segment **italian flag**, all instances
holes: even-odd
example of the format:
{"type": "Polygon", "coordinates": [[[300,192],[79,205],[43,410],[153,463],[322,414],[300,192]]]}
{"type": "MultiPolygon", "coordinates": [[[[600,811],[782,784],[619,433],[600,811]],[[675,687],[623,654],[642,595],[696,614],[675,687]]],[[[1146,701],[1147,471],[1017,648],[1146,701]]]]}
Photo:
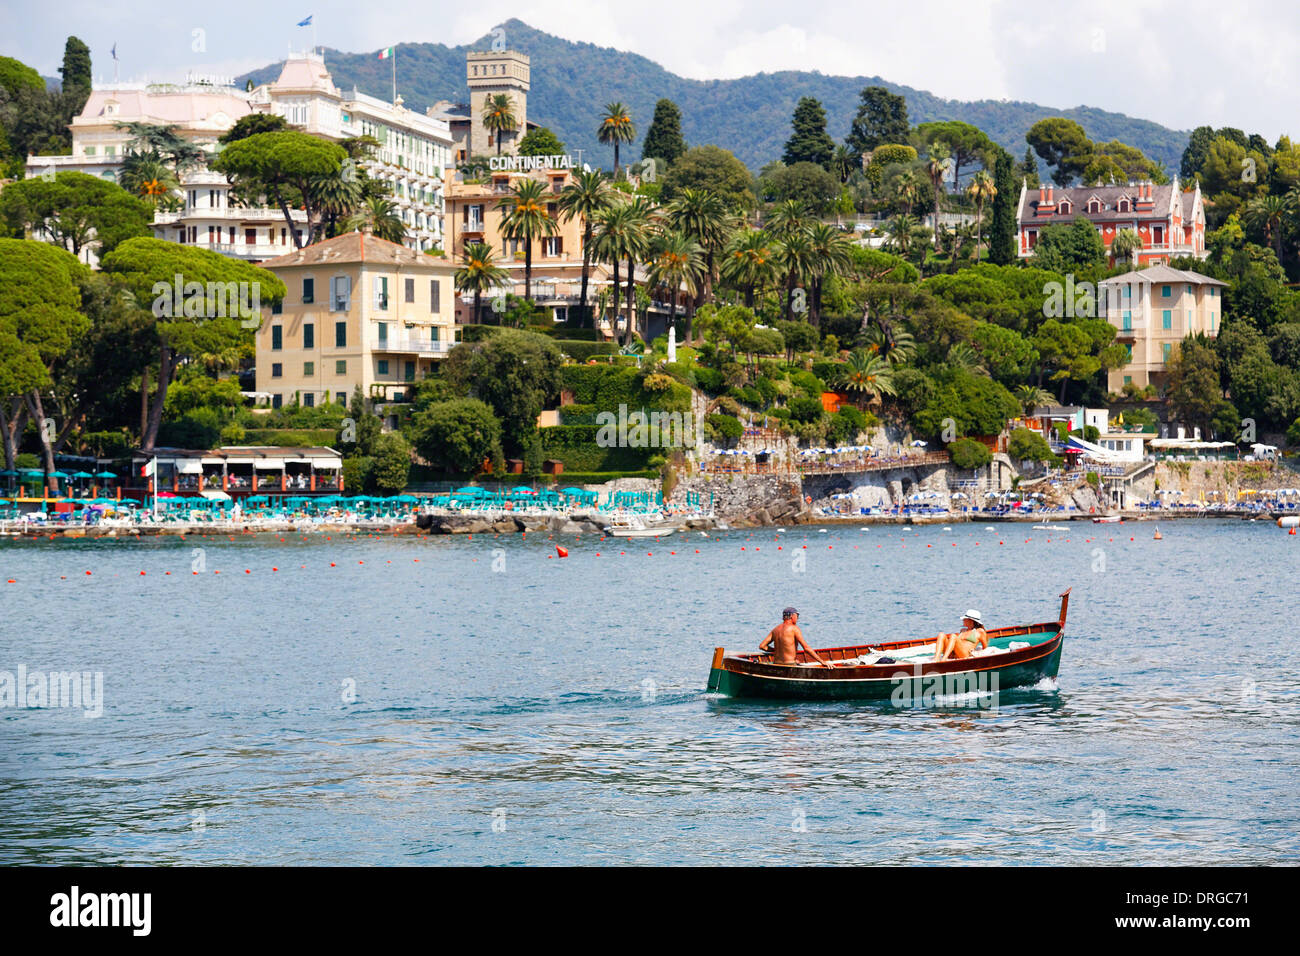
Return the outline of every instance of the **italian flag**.
{"type": "Polygon", "coordinates": [[[389,47],[381,50],[378,55],[378,59],[384,59],[389,58],[393,56],[393,48],[389,47]]]}

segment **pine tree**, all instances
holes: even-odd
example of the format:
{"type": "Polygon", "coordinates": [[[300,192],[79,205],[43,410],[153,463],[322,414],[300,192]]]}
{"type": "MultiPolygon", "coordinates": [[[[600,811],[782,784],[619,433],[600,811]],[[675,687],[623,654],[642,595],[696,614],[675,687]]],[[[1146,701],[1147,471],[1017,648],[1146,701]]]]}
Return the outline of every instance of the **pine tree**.
{"type": "Polygon", "coordinates": [[[1013,168],[1013,178],[1025,180],[1028,188],[1037,188],[1040,184],[1037,159],[1031,148],[1027,148],[1023,160],[1013,168]]]}
{"type": "Polygon", "coordinates": [[[89,47],[77,37],[71,36],[66,39],[65,49],[61,71],[64,112],[68,119],[79,115],[90,95],[92,88],[92,67],[89,47]]]}
{"type": "Polygon", "coordinates": [[[789,166],[799,162],[812,162],[829,170],[836,144],[826,131],[826,114],[820,102],[813,97],[802,97],[796,106],[792,120],[793,134],[784,147],[783,161],[789,166]]]}
{"type": "Polygon", "coordinates": [[[878,86],[864,88],[860,94],[860,103],[846,142],[859,156],[882,144],[906,143],[910,127],[905,98],[878,86]]]}
{"type": "Polygon", "coordinates": [[[989,261],[999,265],[1007,265],[1016,261],[1016,209],[1020,194],[1019,184],[1016,179],[1011,155],[1000,149],[994,167],[994,181],[997,192],[992,204],[992,222],[989,234],[989,261]]]}
{"type": "Polygon", "coordinates": [[[687,146],[681,134],[681,111],[673,101],[665,98],[657,101],[652,122],[643,144],[642,159],[654,158],[670,165],[686,152],[687,146]]]}

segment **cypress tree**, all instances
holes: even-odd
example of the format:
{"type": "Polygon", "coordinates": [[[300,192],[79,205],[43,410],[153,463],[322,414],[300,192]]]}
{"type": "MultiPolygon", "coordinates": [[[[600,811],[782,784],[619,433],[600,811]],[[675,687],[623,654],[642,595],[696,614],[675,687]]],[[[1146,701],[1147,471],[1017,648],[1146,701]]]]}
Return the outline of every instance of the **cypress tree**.
{"type": "Polygon", "coordinates": [[[663,98],[656,103],[653,119],[644,141],[642,155],[643,159],[655,158],[671,165],[688,150],[681,133],[681,111],[673,101],[663,98]]]}
{"type": "Polygon", "coordinates": [[[89,97],[92,89],[92,67],[89,47],[77,37],[69,36],[66,41],[62,67],[60,68],[64,111],[69,120],[80,113],[89,97]]]}
{"type": "Polygon", "coordinates": [[[1019,198],[1019,184],[1014,176],[1012,156],[1004,150],[999,150],[994,169],[994,180],[997,193],[993,201],[992,223],[989,234],[989,260],[995,264],[1006,265],[1016,262],[1016,211],[1019,198]]]}
{"type": "Polygon", "coordinates": [[[800,162],[812,162],[829,170],[836,144],[826,131],[826,114],[820,102],[813,97],[802,97],[797,104],[792,118],[793,133],[785,146],[783,160],[788,166],[800,162]]]}

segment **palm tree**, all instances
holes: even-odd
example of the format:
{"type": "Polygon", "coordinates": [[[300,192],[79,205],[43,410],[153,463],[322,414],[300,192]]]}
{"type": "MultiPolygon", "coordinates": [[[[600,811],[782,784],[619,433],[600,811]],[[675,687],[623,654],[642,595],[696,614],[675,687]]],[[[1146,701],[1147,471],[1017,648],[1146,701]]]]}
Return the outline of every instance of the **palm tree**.
{"type": "Polygon", "coordinates": [[[367,233],[398,244],[404,240],[406,228],[404,223],[398,214],[396,205],[390,199],[380,198],[370,198],[361,204],[357,210],[344,223],[345,231],[355,231],[367,233]]]}
{"type": "Polygon", "coordinates": [[[508,93],[488,94],[484,104],[482,114],[483,127],[495,135],[497,155],[501,155],[503,134],[517,129],[518,124],[514,111],[513,101],[508,93]]]}
{"type": "Polygon", "coordinates": [[[915,172],[911,169],[907,169],[900,174],[895,181],[895,200],[904,206],[904,215],[910,215],[913,207],[919,197],[919,184],[915,172]]]}
{"type": "Polygon", "coordinates": [[[951,157],[947,146],[942,143],[936,143],[930,149],[926,166],[926,171],[933,186],[934,196],[933,212],[934,216],[934,249],[939,250],[939,220],[940,202],[943,192],[943,181],[951,162],[951,157]]]}
{"type": "Polygon", "coordinates": [[[873,322],[863,336],[866,342],[865,351],[878,355],[890,364],[903,364],[910,360],[916,353],[915,339],[909,332],[891,327],[888,331],[873,322]]]}
{"type": "Polygon", "coordinates": [[[956,342],[949,347],[945,356],[945,362],[951,367],[978,374],[989,375],[980,354],[967,342],[956,342]]]}
{"type": "Polygon", "coordinates": [[[713,284],[717,275],[715,259],[726,247],[733,230],[732,217],[722,199],[708,189],[686,188],[666,206],[665,218],[669,227],[691,238],[700,246],[704,257],[705,271],[696,296],[696,308],[702,305],[705,298],[711,296],[713,284]]]}
{"type": "MultiPolygon", "coordinates": [[[[790,231],[779,245],[779,259],[786,278],[786,298],[784,316],[787,321],[793,318],[796,287],[802,291],[804,282],[812,276],[818,265],[809,232],[806,230],[790,231]]],[[[807,312],[806,293],[803,311],[807,312]]]]}
{"type": "Polygon", "coordinates": [[[311,186],[316,205],[326,226],[326,236],[331,237],[338,234],[338,224],[353,216],[366,199],[373,198],[365,195],[361,182],[358,177],[344,175],[343,167],[338,171],[316,177],[311,186]]]}
{"type": "Polygon", "coordinates": [[[636,321],[635,305],[636,301],[635,266],[637,261],[643,261],[649,250],[655,233],[655,229],[661,220],[653,202],[649,198],[642,196],[636,196],[628,203],[631,226],[628,245],[625,250],[628,282],[627,287],[627,304],[629,329],[634,329],[636,321]]]}
{"type": "Polygon", "coordinates": [[[1054,396],[1050,392],[1033,385],[1025,384],[1016,387],[1014,394],[1016,400],[1020,405],[1026,418],[1032,416],[1035,408],[1046,405],[1050,405],[1054,400],[1054,396]]]}
{"type": "Polygon", "coordinates": [[[477,324],[481,323],[481,298],[484,292],[508,285],[510,276],[507,271],[496,265],[491,247],[481,242],[470,242],[465,245],[461,266],[454,275],[454,282],[458,293],[472,292],[474,296],[473,309],[473,322],[477,324]]]}
{"type": "Polygon", "coordinates": [[[558,210],[567,222],[576,217],[581,218],[583,225],[583,261],[580,302],[580,315],[587,319],[587,302],[594,223],[600,212],[609,206],[612,200],[607,178],[601,170],[580,170],[575,174],[572,182],[562,190],[558,202],[558,210]]]}
{"type": "Polygon", "coordinates": [[[605,105],[605,113],[598,126],[597,135],[599,141],[607,145],[612,144],[614,148],[614,179],[618,178],[620,148],[621,144],[633,142],[637,133],[627,107],[619,101],[605,105]]]}
{"type": "Polygon", "coordinates": [[[524,178],[516,180],[510,188],[510,193],[498,202],[496,207],[507,212],[500,229],[504,238],[523,241],[525,254],[525,298],[532,304],[531,288],[532,250],[533,240],[555,234],[559,227],[555,220],[550,217],[547,210],[548,188],[539,180],[524,178]]]}
{"type": "Polygon", "coordinates": [[[885,249],[907,259],[912,250],[919,222],[916,218],[908,214],[901,214],[892,218],[885,226],[887,237],[885,244],[885,249]]]}
{"type": "MultiPolygon", "coordinates": [[[[600,260],[612,263],[612,300],[614,307],[614,321],[616,330],[620,296],[620,266],[635,238],[635,234],[639,228],[636,215],[629,202],[618,202],[598,212],[593,239],[593,253],[600,260]]],[[[631,336],[630,319],[620,343],[625,345],[631,336]]],[[[629,287],[634,282],[629,275],[629,287]]]]}
{"type": "Polygon", "coordinates": [[[808,231],[813,256],[812,283],[812,300],[809,321],[815,327],[819,327],[823,285],[826,275],[842,274],[847,271],[852,261],[850,251],[852,244],[845,233],[827,223],[815,222],[808,231]]]}
{"type": "Polygon", "coordinates": [[[985,202],[991,202],[996,196],[998,191],[992,177],[987,170],[981,170],[974,175],[967,191],[968,195],[974,200],[977,210],[977,228],[975,258],[978,264],[982,239],[982,210],[985,202]]]}
{"type": "Polygon", "coordinates": [[[858,403],[863,406],[882,396],[896,394],[892,367],[880,357],[865,350],[853,351],[839,370],[838,385],[846,391],[854,393],[858,403]]]}
{"type": "Polygon", "coordinates": [[[704,260],[701,247],[693,238],[676,231],[669,231],[660,234],[652,244],[647,272],[650,284],[667,286],[671,297],[669,329],[675,329],[678,291],[683,284],[690,295],[695,294],[704,273],[704,260]]]}
{"type": "Polygon", "coordinates": [[[130,133],[131,137],[126,146],[127,152],[156,152],[178,172],[188,167],[203,162],[207,155],[203,149],[180,134],[180,126],[174,124],[160,125],[143,122],[118,122],[116,128],[130,133]]]}
{"type": "Polygon", "coordinates": [[[1264,233],[1265,244],[1273,245],[1280,263],[1283,257],[1282,246],[1282,228],[1285,221],[1290,218],[1293,211],[1294,194],[1279,196],[1270,194],[1255,199],[1248,203],[1245,210],[1245,219],[1248,226],[1264,233]]]}
{"type": "Polygon", "coordinates": [[[180,188],[177,177],[157,150],[150,148],[142,151],[128,151],[124,157],[118,181],[124,189],[156,206],[180,188]]]}
{"type": "Polygon", "coordinates": [[[841,184],[846,183],[855,167],[856,161],[853,151],[843,144],[838,144],[835,149],[830,164],[830,171],[837,176],[841,184]]]}
{"type": "Polygon", "coordinates": [[[720,277],[727,282],[743,289],[746,307],[753,309],[756,290],[760,290],[776,277],[777,255],[771,239],[763,230],[745,229],[736,234],[726,249],[720,267],[720,277]]]}
{"type": "Polygon", "coordinates": [[[1143,248],[1143,240],[1139,233],[1134,229],[1129,228],[1118,231],[1112,240],[1110,248],[1110,252],[1117,264],[1122,260],[1132,260],[1135,253],[1143,248]]]}

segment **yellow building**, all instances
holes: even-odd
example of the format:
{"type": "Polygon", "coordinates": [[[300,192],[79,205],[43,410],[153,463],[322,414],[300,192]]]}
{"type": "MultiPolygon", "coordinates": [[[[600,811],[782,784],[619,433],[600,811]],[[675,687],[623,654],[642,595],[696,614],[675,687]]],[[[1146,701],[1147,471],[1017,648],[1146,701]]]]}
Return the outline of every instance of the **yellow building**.
{"type": "Polygon", "coordinates": [[[1109,371],[1108,390],[1118,392],[1129,383],[1141,387],[1164,384],[1168,364],[1182,339],[1200,332],[1212,338],[1217,336],[1222,322],[1222,294],[1227,284],[1198,273],[1158,265],[1139,271],[1134,271],[1102,281],[1098,287],[1102,316],[1117,328],[1117,341],[1129,348],[1130,360],[1125,366],[1109,371]]]}
{"type": "Polygon", "coordinates": [[[456,343],[454,300],[454,266],[447,258],[436,257],[369,235],[350,233],[266,261],[261,265],[276,274],[287,286],[285,301],[267,315],[256,335],[256,387],[275,407],[296,402],[307,407],[330,401],[346,403],[356,391],[379,402],[409,400],[411,390],[456,343]]]}

